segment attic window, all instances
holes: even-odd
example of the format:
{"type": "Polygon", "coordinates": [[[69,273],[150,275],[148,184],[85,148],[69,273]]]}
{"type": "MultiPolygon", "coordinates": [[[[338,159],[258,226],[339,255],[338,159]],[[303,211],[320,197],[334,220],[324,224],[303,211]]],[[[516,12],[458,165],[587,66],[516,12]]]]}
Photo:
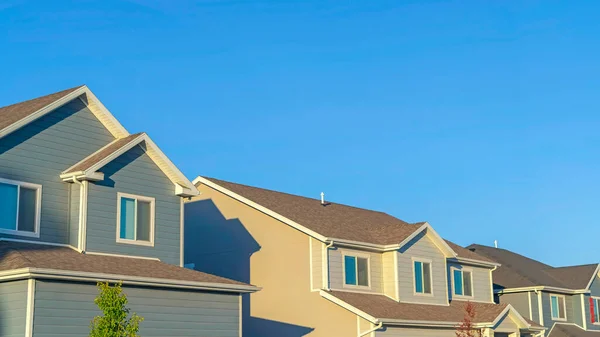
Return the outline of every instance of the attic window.
{"type": "Polygon", "coordinates": [[[565,300],[565,296],[561,295],[552,295],[550,296],[551,308],[551,316],[553,320],[566,320],[566,312],[565,307],[566,309],[565,300]]]}

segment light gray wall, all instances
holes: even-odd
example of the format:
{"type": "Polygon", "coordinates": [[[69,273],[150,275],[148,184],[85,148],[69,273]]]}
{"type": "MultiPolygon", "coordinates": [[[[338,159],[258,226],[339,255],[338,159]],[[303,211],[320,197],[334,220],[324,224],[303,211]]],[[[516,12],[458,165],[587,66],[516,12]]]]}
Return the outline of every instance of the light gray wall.
{"type": "Polygon", "coordinates": [[[95,252],[102,252],[135,255],[158,258],[167,263],[179,265],[180,261],[180,198],[175,195],[174,185],[149,157],[141,144],[128,151],[99,170],[105,174],[104,182],[89,183],[87,223],[87,250],[95,252]],[[151,247],[121,243],[116,243],[117,199],[117,192],[127,193],[155,198],[155,245],[151,247]]]}
{"type": "Polygon", "coordinates": [[[539,324],[541,323],[539,315],[538,296],[535,292],[529,292],[529,295],[531,299],[532,319],[534,321],[538,323],[539,324]]]}
{"type": "Polygon", "coordinates": [[[8,282],[0,283],[0,336],[5,337],[23,337],[25,334],[26,310],[27,302],[27,281],[22,281],[8,282]]]}
{"type": "Polygon", "coordinates": [[[584,301],[585,309],[585,317],[587,324],[587,328],[590,330],[600,330],[600,325],[591,323],[590,304],[590,297],[592,296],[596,297],[600,297],[600,278],[596,276],[590,287],[590,291],[591,291],[590,295],[585,295],[584,301]]]}
{"type": "MultiPolygon", "coordinates": [[[[131,311],[145,318],[140,325],[140,335],[150,337],[208,336],[231,337],[238,337],[239,329],[239,295],[227,294],[126,287],[123,291],[127,294],[131,311]]],[[[35,297],[34,337],[88,336],[91,319],[100,313],[94,302],[97,292],[95,285],[90,284],[37,281],[35,297]]]]}
{"type": "Polygon", "coordinates": [[[575,295],[571,296],[572,306],[573,315],[572,316],[569,320],[578,325],[583,328],[583,321],[585,318],[584,314],[582,311],[582,307],[585,307],[582,305],[582,301],[584,301],[584,295],[578,294],[580,295],[575,295]]]}
{"type": "MultiPolygon", "coordinates": [[[[77,99],[18,130],[0,139],[0,177],[9,179],[34,183],[42,185],[41,232],[39,240],[58,243],[69,244],[69,207],[68,196],[69,184],[62,182],[59,176],[61,172],[102,147],[114,139],[111,135],[87,108],[81,100],[77,99]]],[[[16,237],[0,233],[4,237],[16,237]]],[[[29,241],[37,239],[26,237],[29,241]]]]}
{"type": "MultiPolygon", "coordinates": [[[[542,292],[542,307],[544,322],[544,326],[551,328],[554,323],[559,322],[563,322],[565,321],[553,320],[551,316],[550,293],[546,292],[542,292]]],[[[567,322],[574,323],[574,319],[573,304],[572,295],[565,295],[566,315],[567,322]]]]}
{"type": "Polygon", "coordinates": [[[69,244],[75,247],[78,247],[79,223],[80,197],[80,185],[76,184],[71,184],[69,187],[70,191],[69,212],[69,244]]]}
{"type": "MultiPolygon", "coordinates": [[[[523,317],[530,318],[529,297],[529,292],[521,292],[519,293],[514,293],[504,294],[500,296],[500,303],[507,303],[513,306],[523,317]]],[[[533,319],[537,321],[536,317],[533,319]]]]}
{"type": "Polygon", "coordinates": [[[396,327],[384,327],[383,330],[378,330],[375,334],[376,337],[456,337],[456,329],[430,328],[418,328],[396,327]]]}
{"type": "Polygon", "coordinates": [[[493,303],[492,288],[492,282],[490,276],[490,269],[472,266],[466,266],[456,263],[448,263],[448,293],[450,299],[461,300],[472,300],[480,302],[486,302],[493,303]],[[456,298],[453,298],[454,281],[452,273],[452,267],[459,269],[465,268],[472,272],[473,292],[473,297],[471,298],[457,296],[456,298]]]}
{"type": "Polygon", "coordinates": [[[494,331],[509,332],[514,332],[519,331],[517,324],[508,317],[508,314],[506,314],[497,325],[493,327],[494,331]]]}
{"type": "Polygon", "coordinates": [[[409,302],[431,304],[446,304],[448,301],[448,295],[446,269],[446,259],[444,255],[424,232],[417,236],[401,249],[398,253],[398,262],[399,294],[400,302],[409,302]],[[413,262],[412,257],[417,258],[424,258],[432,261],[432,284],[433,296],[415,295],[414,292],[415,287],[414,283],[413,262]]]}
{"type": "Polygon", "coordinates": [[[379,293],[383,293],[383,282],[382,261],[382,257],[380,253],[375,253],[344,248],[339,248],[335,247],[328,250],[329,266],[329,286],[333,289],[357,289],[355,288],[344,288],[344,280],[343,265],[342,252],[352,255],[354,253],[360,255],[365,255],[369,256],[370,289],[360,288],[360,291],[379,293]]]}

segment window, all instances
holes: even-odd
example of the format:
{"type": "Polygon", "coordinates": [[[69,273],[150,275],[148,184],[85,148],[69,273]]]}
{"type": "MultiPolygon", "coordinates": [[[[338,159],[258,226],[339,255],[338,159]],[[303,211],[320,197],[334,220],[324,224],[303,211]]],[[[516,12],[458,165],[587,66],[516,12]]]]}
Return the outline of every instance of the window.
{"type": "Polygon", "coordinates": [[[600,298],[590,298],[590,302],[592,317],[592,323],[596,324],[600,324],[600,298]]]}
{"type": "Polygon", "coordinates": [[[472,281],[472,271],[463,269],[453,269],[453,274],[454,294],[460,296],[464,296],[471,297],[473,296],[472,281]]]}
{"type": "Polygon", "coordinates": [[[345,286],[352,286],[369,287],[369,261],[368,257],[362,257],[350,255],[344,255],[344,272],[345,286]]]}
{"type": "Polygon", "coordinates": [[[552,295],[550,296],[551,306],[551,313],[552,319],[557,320],[566,320],[565,299],[565,297],[561,295],[552,295]]]}
{"type": "Polygon", "coordinates": [[[431,269],[431,262],[420,261],[414,260],[414,270],[415,292],[417,294],[432,294],[432,289],[431,284],[432,280],[431,269]]]}
{"type": "Polygon", "coordinates": [[[154,238],[154,224],[155,202],[154,198],[140,196],[121,193],[118,193],[117,230],[117,242],[153,246],[154,238]]]}
{"type": "Polygon", "coordinates": [[[19,235],[39,237],[40,210],[41,200],[41,185],[3,179],[0,179],[0,232],[19,235]]]}

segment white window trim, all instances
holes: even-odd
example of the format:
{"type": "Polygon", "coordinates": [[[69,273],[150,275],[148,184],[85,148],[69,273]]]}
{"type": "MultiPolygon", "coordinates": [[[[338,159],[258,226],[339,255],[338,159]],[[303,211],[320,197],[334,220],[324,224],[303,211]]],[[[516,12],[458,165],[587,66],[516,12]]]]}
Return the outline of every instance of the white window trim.
{"type": "MultiPolygon", "coordinates": [[[[566,321],[567,319],[567,315],[566,300],[564,295],[550,294],[550,303],[551,315],[551,319],[557,321],[566,321]],[[552,306],[552,297],[557,297],[558,300],[562,299],[565,317],[563,318],[558,317],[554,317],[554,312],[552,306]]],[[[559,313],[556,314],[560,314],[560,302],[559,304],[559,313]]]]}
{"type": "Polygon", "coordinates": [[[40,227],[41,211],[42,185],[8,179],[0,178],[0,183],[3,183],[11,185],[15,185],[18,187],[17,192],[17,207],[16,222],[15,226],[16,230],[0,228],[0,233],[9,234],[17,236],[22,236],[38,238],[40,237],[40,227]],[[18,230],[19,203],[20,193],[21,186],[30,189],[36,190],[36,210],[34,226],[34,232],[24,231],[18,230]]]}
{"type": "Polygon", "coordinates": [[[371,265],[370,261],[371,255],[353,251],[341,250],[342,258],[342,265],[343,275],[342,286],[343,288],[358,289],[371,289],[371,269],[370,271],[371,265]],[[356,260],[356,264],[355,268],[356,275],[357,285],[350,285],[346,284],[346,278],[345,257],[348,256],[358,258],[363,258],[367,259],[367,277],[368,285],[366,286],[362,285],[358,285],[358,260],[356,260]]]}
{"type": "Polygon", "coordinates": [[[116,242],[121,243],[154,247],[155,219],[155,198],[131,194],[118,192],[117,195],[117,211],[116,242]],[[149,241],[136,240],[124,239],[120,238],[121,218],[121,198],[127,198],[136,200],[135,203],[134,236],[137,236],[137,200],[145,201],[150,203],[150,209],[151,213],[150,220],[150,226],[149,241]]]}
{"type": "MultiPolygon", "coordinates": [[[[594,306],[597,307],[600,301],[600,297],[590,296],[595,302],[594,301],[594,306]]],[[[599,322],[594,319],[593,325],[600,325],[600,322],[599,322]]],[[[600,306],[598,309],[600,313],[600,306]]],[[[585,306],[585,301],[584,304],[585,306]]]]}
{"type": "MultiPolygon", "coordinates": [[[[432,297],[434,296],[433,281],[433,261],[429,259],[416,257],[411,257],[412,264],[413,276],[412,281],[413,279],[412,286],[413,290],[413,294],[416,296],[423,296],[432,297]],[[431,293],[420,293],[416,291],[416,277],[415,262],[428,263],[430,267],[430,281],[431,293]]],[[[423,285],[423,291],[424,289],[424,283],[423,285]]]]}
{"type": "Polygon", "coordinates": [[[469,268],[464,268],[451,267],[452,291],[453,297],[460,298],[475,298],[474,293],[475,293],[474,289],[473,278],[473,269],[469,268]],[[459,295],[455,293],[455,286],[454,271],[459,271],[462,275],[461,279],[463,280],[461,288],[462,288],[462,291],[463,295],[459,295]],[[470,273],[471,289],[471,295],[464,295],[465,291],[464,286],[464,271],[468,272],[470,273]]]}

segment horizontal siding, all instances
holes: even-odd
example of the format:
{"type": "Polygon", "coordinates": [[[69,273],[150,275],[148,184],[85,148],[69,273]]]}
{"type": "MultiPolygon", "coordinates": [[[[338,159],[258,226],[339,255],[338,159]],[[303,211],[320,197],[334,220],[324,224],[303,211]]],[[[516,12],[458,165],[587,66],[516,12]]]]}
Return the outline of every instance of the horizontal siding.
{"type": "Polygon", "coordinates": [[[329,263],[329,286],[333,289],[356,289],[361,291],[377,293],[383,293],[382,254],[340,248],[328,249],[329,263]],[[343,253],[351,254],[365,255],[369,257],[369,265],[370,289],[361,287],[359,288],[353,287],[349,288],[344,286],[343,260],[342,259],[343,253]]]}
{"type": "Polygon", "coordinates": [[[163,173],[147,154],[141,145],[133,148],[99,170],[105,173],[105,181],[96,183],[90,183],[88,197],[87,230],[87,248],[89,251],[155,257],[165,262],[178,265],[180,250],[180,198],[174,194],[174,185],[163,173]],[[150,247],[120,243],[116,243],[117,199],[118,192],[140,195],[155,198],[155,247],[150,247]]]}
{"type": "Polygon", "coordinates": [[[465,266],[455,263],[448,263],[447,271],[448,279],[448,293],[450,299],[461,300],[473,300],[479,302],[486,302],[493,303],[492,288],[492,283],[490,275],[490,269],[471,266],[465,266]],[[472,272],[473,292],[473,297],[462,297],[458,296],[454,298],[453,295],[454,283],[453,276],[451,271],[453,267],[460,270],[460,269],[464,268],[472,272]]]}
{"type": "Polygon", "coordinates": [[[523,292],[519,293],[514,293],[504,294],[500,296],[500,302],[504,304],[505,303],[512,305],[523,317],[530,318],[529,300],[529,296],[530,296],[528,292],[523,292]]]}
{"type": "MultiPolygon", "coordinates": [[[[68,222],[72,219],[69,213],[69,194],[70,184],[63,182],[59,177],[61,172],[112,141],[113,137],[95,117],[82,101],[77,99],[59,108],[47,115],[0,139],[0,177],[3,178],[34,183],[42,185],[41,227],[39,240],[58,243],[70,243],[71,235],[68,222]]],[[[17,237],[0,233],[0,236],[17,237]]],[[[27,240],[37,240],[28,236],[27,240]]]]}
{"type": "Polygon", "coordinates": [[[395,260],[394,256],[398,252],[393,251],[389,252],[382,253],[382,267],[383,287],[383,291],[386,296],[393,298],[397,300],[396,283],[396,274],[395,260]]]}
{"type": "Polygon", "coordinates": [[[323,252],[325,244],[309,236],[310,247],[311,251],[312,279],[312,289],[319,289],[323,288],[323,252]]]}
{"type": "Polygon", "coordinates": [[[412,328],[390,327],[385,327],[382,329],[377,331],[375,334],[376,337],[455,337],[456,333],[455,329],[429,328],[412,328]]]}
{"type": "Polygon", "coordinates": [[[0,336],[5,337],[23,337],[25,334],[26,310],[27,306],[27,281],[18,281],[14,282],[0,283],[0,336]]]}
{"type": "Polygon", "coordinates": [[[446,276],[446,259],[444,255],[424,231],[405,245],[397,255],[400,299],[401,302],[408,302],[430,304],[448,304],[448,298],[446,276]],[[418,258],[427,259],[432,261],[432,284],[433,296],[416,295],[415,290],[413,266],[413,258],[418,258]]]}
{"type": "MultiPolygon", "coordinates": [[[[546,292],[542,292],[542,310],[543,314],[544,326],[550,329],[554,323],[559,322],[563,322],[565,321],[553,320],[552,317],[551,310],[550,297],[551,293],[546,292]]],[[[567,322],[571,323],[575,323],[574,321],[573,304],[573,296],[569,295],[565,295],[566,312],[566,316],[567,322]]]]}
{"type": "MultiPolygon", "coordinates": [[[[187,336],[238,337],[239,329],[239,296],[234,294],[226,294],[125,287],[123,292],[127,293],[130,310],[145,318],[140,325],[140,335],[149,337],[156,336],[168,336],[172,337],[187,336]]],[[[89,284],[53,282],[46,282],[38,281],[36,290],[35,305],[34,336],[54,337],[63,336],[87,336],[91,320],[101,313],[94,303],[97,292],[96,286],[89,284]]]]}
{"type": "Polygon", "coordinates": [[[69,215],[69,244],[75,247],[78,247],[79,223],[80,199],[80,185],[76,184],[71,184],[70,187],[69,215]]]}
{"type": "Polygon", "coordinates": [[[515,332],[519,331],[519,328],[517,324],[506,314],[496,325],[493,329],[498,331],[505,332],[515,332]]]}

